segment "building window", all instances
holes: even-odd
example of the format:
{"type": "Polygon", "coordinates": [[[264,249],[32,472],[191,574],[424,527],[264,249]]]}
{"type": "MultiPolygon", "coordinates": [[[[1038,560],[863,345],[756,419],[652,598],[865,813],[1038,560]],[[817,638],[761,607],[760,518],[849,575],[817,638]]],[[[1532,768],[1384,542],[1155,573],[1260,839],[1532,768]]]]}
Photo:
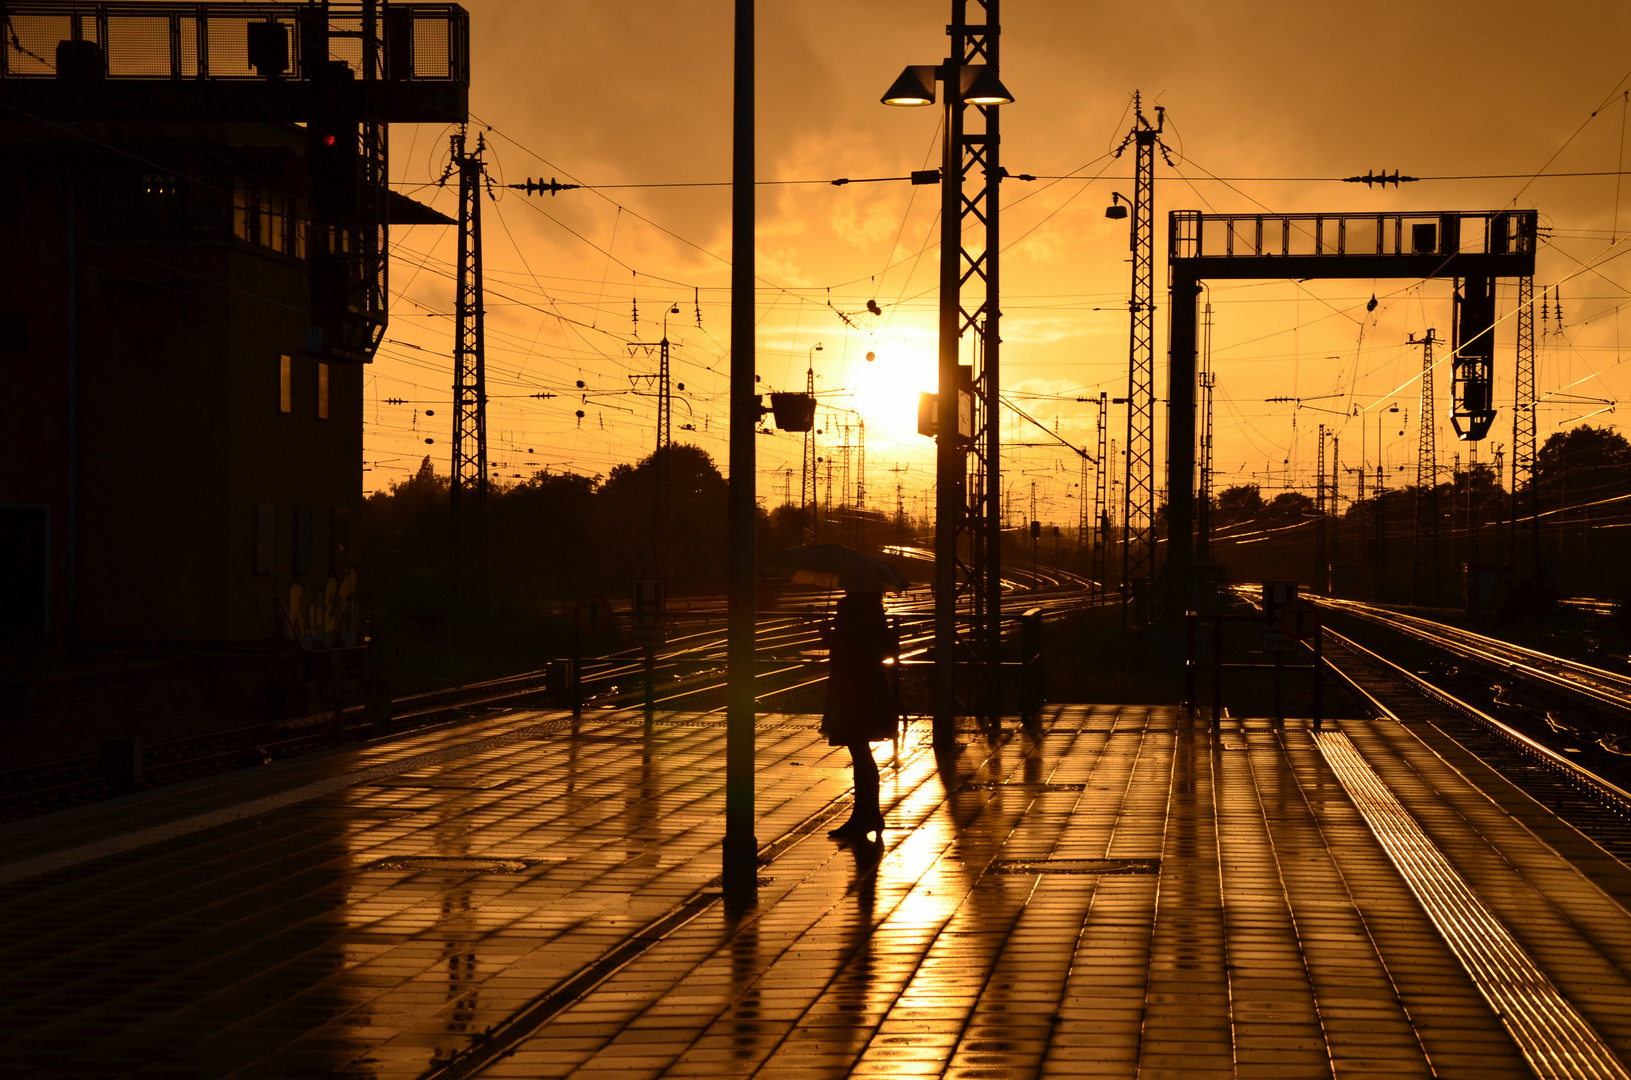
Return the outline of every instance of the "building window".
{"type": "Polygon", "coordinates": [[[280,360],[280,395],[279,402],[280,412],[287,414],[292,412],[292,358],[288,355],[281,355],[280,360]]]}
{"type": "Polygon", "coordinates": [[[299,258],[304,256],[305,227],[300,204],[283,192],[269,187],[250,185],[240,180],[235,184],[233,196],[234,235],[240,240],[266,247],[299,258]]]}
{"type": "Polygon", "coordinates": [[[255,574],[260,575],[270,575],[273,571],[275,524],[275,509],[273,504],[261,503],[255,505],[255,574]]]}
{"type": "Polygon", "coordinates": [[[308,506],[296,506],[294,514],[294,523],[295,527],[293,569],[295,574],[306,574],[311,572],[314,534],[314,515],[313,508],[308,506]]]}
{"type": "Polygon", "coordinates": [[[329,418],[329,364],[320,361],[317,365],[317,418],[325,420],[329,418]]]}

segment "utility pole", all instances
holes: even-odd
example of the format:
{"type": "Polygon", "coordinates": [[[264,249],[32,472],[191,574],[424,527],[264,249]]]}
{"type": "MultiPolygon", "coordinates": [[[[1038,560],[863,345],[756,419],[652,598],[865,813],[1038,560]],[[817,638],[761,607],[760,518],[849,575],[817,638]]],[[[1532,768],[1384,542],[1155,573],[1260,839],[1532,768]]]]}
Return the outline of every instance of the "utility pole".
{"type": "Polygon", "coordinates": [[[1033,551],[1032,566],[1032,576],[1034,581],[1037,573],[1037,549],[1039,537],[1039,522],[1037,515],[1036,483],[1034,479],[1030,483],[1029,521],[1028,530],[1031,538],[1033,551]]]}
{"type": "MultiPolygon", "coordinates": [[[[803,458],[803,471],[801,485],[801,500],[809,515],[809,544],[818,542],[818,525],[819,509],[816,496],[817,488],[816,468],[817,458],[816,433],[817,429],[812,408],[812,422],[804,437],[803,458]]],[[[813,366],[813,351],[822,351],[823,347],[820,342],[807,351],[807,393],[813,403],[815,392],[813,366]]]]}
{"type": "Polygon", "coordinates": [[[1204,564],[1210,561],[1214,514],[1212,501],[1214,484],[1213,429],[1213,389],[1215,385],[1215,375],[1212,368],[1210,352],[1212,321],[1212,310],[1208,298],[1204,310],[1201,363],[1199,374],[1199,384],[1202,397],[1202,418],[1200,469],[1200,495],[1196,516],[1196,560],[1204,564]]]}
{"type": "MultiPolygon", "coordinates": [[[[1340,458],[1338,435],[1334,430],[1331,435],[1332,448],[1328,497],[1332,534],[1332,547],[1340,558],[1341,546],[1341,522],[1339,498],[1340,458]]],[[[1329,589],[1329,579],[1326,584],[1329,589]]]]}
{"type": "Polygon", "coordinates": [[[1135,623],[1143,626],[1149,622],[1148,596],[1156,571],[1154,520],[1155,510],[1154,460],[1155,450],[1154,351],[1154,155],[1158,144],[1166,157],[1166,149],[1159,138],[1164,126],[1164,108],[1156,106],[1156,122],[1152,125],[1143,114],[1140,95],[1135,93],[1133,126],[1116,151],[1117,158],[1131,144],[1135,150],[1135,187],[1131,210],[1132,290],[1129,302],[1131,321],[1128,388],[1127,459],[1124,490],[1122,587],[1125,619],[1126,605],[1133,602],[1135,623]]]}
{"type": "Polygon", "coordinates": [[[1536,451],[1534,307],[1533,278],[1525,275],[1518,282],[1516,363],[1509,534],[1511,570],[1510,583],[1517,586],[1538,576],[1540,565],[1540,524],[1537,487],[1534,482],[1536,451]],[[1526,513],[1528,522],[1528,535],[1520,540],[1518,521],[1526,513]]]}
{"type": "Polygon", "coordinates": [[[1476,572],[1476,563],[1479,555],[1478,548],[1479,520],[1481,516],[1477,497],[1478,483],[1478,442],[1469,442],[1467,486],[1468,514],[1467,562],[1469,571],[1476,572]]]}
{"type": "MultiPolygon", "coordinates": [[[[853,516],[849,511],[850,476],[853,447],[851,440],[852,427],[847,421],[840,424],[839,432],[841,440],[837,448],[839,460],[839,500],[837,509],[839,520],[838,532],[841,542],[853,544],[853,539],[851,535],[853,516]]],[[[829,502],[831,497],[829,487],[829,502]]]]}
{"type": "Polygon", "coordinates": [[[1373,546],[1375,599],[1380,600],[1385,599],[1385,580],[1387,557],[1387,543],[1385,501],[1385,484],[1384,467],[1381,459],[1380,440],[1379,435],[1379,458],[1376,468],[1376,479],[1374,495],[1374,525],[1373,546]]]}
{"type": "Polygon", "coordinates": [[[1108,394],[1101,391],[1097,401],[1097,417],[1096,426],[1098,463],[1095,471],[1093,509],[1095,527],[1090,575],[1094,581],[1096,598],[1103,599],[1108,571],[1108,545],[1110,541],[1109,514],[1110,503],[1108,499],[1107,482],[1113,471],[1114,454],[1113,445],[1108,443],[1108,394]]]}
{"type": "MultiPolygon", "coordinates": [[[[658,371],[654,374],[636,374],[628,376],[632,382],[649,381],[655,384],[657,404],[656,428],[652,458],[653,508],[653,534],[660,537],[667,535],[670,521],[669,490],[669,461],[672,444],[672,393],[670,359],[671,344],[667,332],[668,315],[680,313],[677,304],[671,304],[664,314],[662,339],[655,347],[658,355],[658,371]]],[[[649,359],[653,345],[637,341],[629,346],[631,354],[635,349],[643,349],[649,359]]],[[[667,577],[669,546],[662,544],[662,576],[667,577]]]]}
{"type": "Polygon", "coordinates": [[[1076,558],[1079,564],[1085,563],[1089,548],[1089,532],[1092,510],[1091,501],[1088,494],[1091,480],[1089,471],[1091,463],[1084,457],[1080,464],[1080,473],[1077,489],[1078,530],[1076,558]]]}
{"type": "Polygon", "coordinates": [[[866,542],[865,530],[866,488],[865,426],[864,418],[858,418],[857,425],[856,471],[855,504],[857,527],[857,537],[859,545],[864,547],[866,542]]]}
{"type": "Polygon", "coordinates": [[[1414,560],[1412,584],[1412,604],[1422,604],[1423,568],[1431,566],[1435,605],[1443,601],[1442,564],[1440,553],[1439,512],[1437,493],[1436,439],[1436,420],[1433,384],[1433,346],[1438,341],[1435,329],[1429,328],[1420,339],[1411,334],[1407,343],[1422,345],[1423,355],[1420,391],[1414,544],[1414,560]]]}
{"type": "Polygon", "coordinates": [[[455,314],[452,457],[450,499],[453,578],[459,589],[473,585],[485,597],[487,588],[487,511],[488,477],[485,405],[484,310],[481,240],[481,208],[484,138],[478,133],[474,153],[467,153],[466,132],[463,127],[451,137],[452,167],[457,170],[459,183],[458,245],[455,314]]]}
{"type": "Polygon", "coordinates": [[[1323,423],[1318,426],[1318,442],[1316,472],[1316,497],[1315,570],[1314,592],[1321,593],[1326,592],[1327,570],[1327,520],[1328,508],[1326,478],[1326,428],[1323,423]]]}
{"type": "Polygon", "coordinates": [[[722,880],[727,904],[739,911],[753,905],[757,897],[758,856],[755,836],[756,524],[755,459],[760,400],[756,385],[756,373],[755,0],[735,0],[734,33],[730,408],[728,519],[728,613],[725,790],[725,832],[722,848],[722,880]]]}

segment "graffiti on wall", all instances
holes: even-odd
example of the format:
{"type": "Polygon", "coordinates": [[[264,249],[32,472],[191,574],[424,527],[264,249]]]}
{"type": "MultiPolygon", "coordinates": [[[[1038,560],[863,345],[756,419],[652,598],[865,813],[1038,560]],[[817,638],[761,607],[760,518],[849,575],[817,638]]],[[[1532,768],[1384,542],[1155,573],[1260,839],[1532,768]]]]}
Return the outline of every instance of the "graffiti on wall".
{"type": "Polygon", "coordinates": [[[356,571],[352,568],[341,575],[329,575],[322,590],[308,589],[301,583],[291,585],[286,606],[284,634],[298,643],[303,650],[357,645],[361,639],[361,620],[356,571]]]}

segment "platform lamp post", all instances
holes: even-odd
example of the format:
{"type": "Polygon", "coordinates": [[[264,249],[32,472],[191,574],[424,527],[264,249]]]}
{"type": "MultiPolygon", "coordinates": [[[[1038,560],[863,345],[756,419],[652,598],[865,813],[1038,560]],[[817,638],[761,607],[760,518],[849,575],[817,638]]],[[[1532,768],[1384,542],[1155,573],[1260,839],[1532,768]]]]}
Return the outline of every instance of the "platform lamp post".
{"type": "Polygon", "coordinates": [[[722,884],[727,904],[739,909],[754,905],[757,897],[757,843],[755,837],[755,713],[756,441],[761,409],[756,387],[755,294],[756,264],[754,0],[735,0],[732,220],[730,407],[729,411],[728,576],[727,701],[725,783],[725,834],[722,846],[722,884]]]}
{"type": "MultiPolygon", "coordinates": [[[[936,430],[935,642],[933,740],[937,750],[955,747],[956,721],[955,683],[958,556],[957,538],[968,509],[964,492],[968,444],[960,429],[960,396],[959,345],[963,318],[960,299],[963,205],[963,110],[966,105],[994,106],[1011,103],[1014,99],[989,66],[960,64],[955,57],[936,65],[907,66],[880,100],[888,106],[930,106],[936,102],[936,83],[945,86],[941,182],[941,218],[936,430]]],[[[998,459],[993,455],[988,464],[988,492],[998,492],[998,459]]],[[[995,411],[997,386],[987,388],[995,411]]],[[[987,423],[992,431],[1000,430],[993,416],[987,423]]]]}

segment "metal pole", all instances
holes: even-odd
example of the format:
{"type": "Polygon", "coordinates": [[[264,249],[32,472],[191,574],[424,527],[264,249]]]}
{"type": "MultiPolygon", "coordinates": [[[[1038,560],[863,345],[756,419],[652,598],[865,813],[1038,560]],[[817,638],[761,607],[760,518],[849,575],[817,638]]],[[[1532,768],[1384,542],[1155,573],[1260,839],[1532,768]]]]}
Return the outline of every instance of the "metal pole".
{"type": "Polygon", "coordinates": [[[728,524],[728,687],[726,758],[726,827],[722,851],[724,888],[730,904],[744,906],[755,903],[757,891],[757,845],[754,834],[755,678],[755,443],[759,401],[755,386],[755,291],[756,265],[754,0],[735,0],[735,31],[731,344],[728,524]]]}
{"type": "Polygon", "coordinates": [[[65,588],[66,625],[64,637],[71,647],[78,648],[81,629],[78,595],[79,551],[78,535],[80,494],[79,490],[78,323],[78,303],[77,176],[70,176],[67,182],[67,304],[67,536],[66,540],[67,560],[65,588]]]}
{"type": "Polygon", "coordinates": [[[1196,705],[1195,697],[1196,691],[1195,679],[1196,671],[1196,624],[1198,616],[1195,612],[1187,612],[1186,617],[1186,645],[1185,702],[1187,715],[1191,718],[1195,715],[1196,705]]]}
{"type": "Polygon", "coordinates": [[[1318,731],[1322,726],[1322,696],[1323,656],[1322,643],[1323,631],[1320,618],[1316,612],[1315,618],[1313,656],[1314,679],[1313,694],[1313,726],[1318,731]]]}
{"type": "Polygon", "coordinates": [[[938,750],[955,747],[956,723],[955,672],[958,575],[957,537],[965,507],[963,494],[965,465],[959,430],[959,364],[962,165],[962,110],[959,58],[947,58],[941,75],[944,101],[939,309],[938,402],[936,472],[935,617],[933,743],[938,750]]]}
{"type": "Polygon", "coordinates": [[[1196,278],[1173,271],[1170,283],[1169,321],[1168,532],[1167,574],[1168,578],[1167,610],[1174,618],[1190,606],[1193,593],[1194,502],[1195,459],[1196,303],[1201,288],[1196,278]]]}
{"type": "Polygon", "coordinates": [[[1212,621],[1212,649],[1213,657],[1211,717],[1211,725],[1214,730],[1220,725],[1221,715],[1222,666],[1224,654],[1222,637],[1223,616],[1213,616],[1212,621]]]}
{"type": "Polygon", "coordinates": [[[644,651],[644,667],[645,689],[644,710],[646,723],[650,724],[654,719],[656,696],[655,665],[656,649],[652,646],[647,646],[644,651]]]}

